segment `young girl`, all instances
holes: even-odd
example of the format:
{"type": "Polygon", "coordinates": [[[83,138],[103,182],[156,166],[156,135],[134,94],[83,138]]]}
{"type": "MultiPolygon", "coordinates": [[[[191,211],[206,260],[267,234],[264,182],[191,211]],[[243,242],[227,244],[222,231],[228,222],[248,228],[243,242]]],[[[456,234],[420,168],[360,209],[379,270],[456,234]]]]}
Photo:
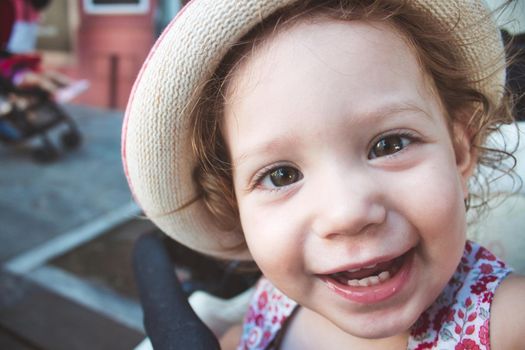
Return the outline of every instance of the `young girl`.
{"type": "Polygon", "coordinates": [[[237,1],[197,0],[190,3],[164,33],[145,64],[131,97],[124,128],[123,157],[129,184],[147,215],[172,237],[199,251],[220,257],[254,259],[264,276],[257,286],[240,334],[236,332],[240,349],[516,349],[523,345],[519,332],[525,329],[525,281],[488,251],[466,239],[466,211],[470,204],[483,204],[486,198],[476,197],[468,182],[480,165],[499,166],[500,152],[483,147],[489,134],[511,118],[504,93],[504,55],[498,32],[481,1],[369,0],[247,0],[237,1]]]}

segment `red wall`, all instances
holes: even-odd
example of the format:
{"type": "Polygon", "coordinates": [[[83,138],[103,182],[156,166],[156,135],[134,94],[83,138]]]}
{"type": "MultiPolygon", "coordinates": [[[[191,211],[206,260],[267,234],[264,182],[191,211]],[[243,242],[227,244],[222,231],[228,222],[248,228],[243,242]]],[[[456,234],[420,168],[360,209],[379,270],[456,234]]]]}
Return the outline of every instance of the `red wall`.
{"type": "Polygon", "coordinates": [[[92,83],[90,89],[76,100],[79,103],[111,108],[124,109],[135,78],[154,41],[154,27],[153,10],[155,6],[155,0],[150,0],[150,12],[143,15],[96,15],[84,13],[82,1],[79,0],[80,18],[80,25],[77,35],[77,48],[78,76],[87,79],[92,83]]]}

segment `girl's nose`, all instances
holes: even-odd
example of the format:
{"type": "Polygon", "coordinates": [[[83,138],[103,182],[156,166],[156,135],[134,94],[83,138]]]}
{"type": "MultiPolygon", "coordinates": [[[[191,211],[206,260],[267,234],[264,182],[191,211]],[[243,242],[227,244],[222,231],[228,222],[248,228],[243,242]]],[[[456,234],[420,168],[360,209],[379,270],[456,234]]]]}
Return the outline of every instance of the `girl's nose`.
{"type": "Polygon", "coordinates": [[[376,225],[380,225],[385,221],[387,213],[384,196],[381,190],[381,186],[376,179],[368,174],[356,174],[355,172],[345,174],[329,181],[317,192],[314,209],[313,230],[319,236],[325,238],[336,238],[342,235],[356,235],[364,232],[376,225]]]}

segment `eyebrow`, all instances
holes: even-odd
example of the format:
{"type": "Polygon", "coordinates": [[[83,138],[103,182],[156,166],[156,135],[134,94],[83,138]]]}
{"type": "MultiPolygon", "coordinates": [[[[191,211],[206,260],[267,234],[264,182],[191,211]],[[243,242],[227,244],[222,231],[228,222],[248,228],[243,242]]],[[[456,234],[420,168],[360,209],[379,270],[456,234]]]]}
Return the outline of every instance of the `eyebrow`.
{"type": "Polygon", "coordinates": [[[281,150],[285,147],[290,146],[295,143],[295,137],[291,136],[287,136],[279,135],[279,137],[276,137],[263,144],[255,146],[249,149],[238,156],[232,159],[232,164],[234,167],[239,165],[242,161],[248,158],[252,155],[255,155],[268,153],[272,153],[276,151],[281,150]]]}
{"type": "Polygon", "coordinates": [[[431,120],[431,115],[426,111],[413,103],[405,102],[403,103],[396,103],[384,106],[381,107],[373,111],[363,113],[363,118],[374,118],[378,120],[403,112],[414,112],[419,113],[424,115],[431,120]]]}
{"type": "MultiPolygon", "coordinates": [[[[349,127],[357,127],[365,122],[370,123],[375,123],[380,121],[383,119],[405,112],[411,112],[423,115],[430,120],[432,117],[428,112],[413,103],[403,102],[401,103],[395,103],[382,106],[373,110],[355,113],[355,117],[349,118],[348,123],[349,127]]],[[[255,154],[259,154],[272,153],[281,150],[285,147],[295,144],[297,138],[291,135],[288,136],[280,134],[267,142],[250,148],[238,156],[232,159],[232,166],[238,166],[240,162],[255,154]]]]}

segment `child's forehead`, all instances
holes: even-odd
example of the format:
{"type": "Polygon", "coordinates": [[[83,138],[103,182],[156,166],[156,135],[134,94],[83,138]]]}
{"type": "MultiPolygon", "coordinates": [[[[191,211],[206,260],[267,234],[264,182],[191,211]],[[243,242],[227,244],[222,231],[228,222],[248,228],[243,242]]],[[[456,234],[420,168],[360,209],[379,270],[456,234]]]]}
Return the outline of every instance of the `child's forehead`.
{"type": "Polygon", "coordinates": [[[231,83],[225,109],[225,125],[236,125],[231,130],[242,131],[244,139],[251,142],[259,135],[261,122],[272,127],[274,137],[281,131],[286,134],[283,121],[295,121],[305,130],[304,120],[317,121],[311,125],[313,134],[320,123],[325,124],[343,114],[350,126],[362,126],[387,120],[373,117],[397,114],[391,110],[408,109],[442,115],[442,105],[430,86],[425,73],[419,68],[417,58],[407,43],[390,25],[360,21],[325,21],[298,25],[269,40],[265,47],[259,47],[237,72],[231,83]]]}
{"type": "MultiPolygon", "coordinates": [[[[245,55],[240,63],[232,72],[227,91],[227,103],[232,103],[239,95],[244,95],[255,87],[266,82],[276,83],[283,74],[317,74],[316,67],[322,68],[327,66],[335,73],[343,78],[347,75],[355,74],[356,69],[369,69],[372,75],[376,66],[386,65],[395,71],[399,70],[400,79],[405,72],[402,68],[409,65],[419,70],[427,83],[427,75],[420,65],[415,51],[407,38],[391,23],[386,21],[338,20],[322,17],[315,20],[299,21],[279,31],[275,31],[260,42],[249,52],[245,55]]],[[[320,84],[324,83],[328,84],[333,75],[320,76],[320,84]]]]}

